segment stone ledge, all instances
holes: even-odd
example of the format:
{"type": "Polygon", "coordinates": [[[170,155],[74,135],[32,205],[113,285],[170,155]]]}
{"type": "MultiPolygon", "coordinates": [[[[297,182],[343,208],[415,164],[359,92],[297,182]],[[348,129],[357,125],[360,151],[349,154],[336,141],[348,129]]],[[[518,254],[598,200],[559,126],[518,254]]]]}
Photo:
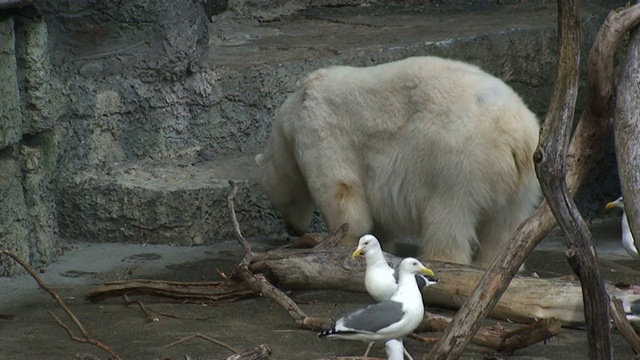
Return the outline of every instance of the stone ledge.
{"type": "Polygon", "coordinates": [[[235,238],[229,217],[226,200],[230,190],[229,180],[235,180],[239,186],[236,198],[236,213],[244,235],[249,238],[284,233],[284,224],[279,215],[270,205],[257,182],[257,169],[252,155],[190,165],[178,163],[124,166],[105,175],[95,170],[88,170],[76,176],[63,187],[59,197],[60,229],[66,239],[96,242],[115,242],[190,245],[208,244],[235,238]]]}

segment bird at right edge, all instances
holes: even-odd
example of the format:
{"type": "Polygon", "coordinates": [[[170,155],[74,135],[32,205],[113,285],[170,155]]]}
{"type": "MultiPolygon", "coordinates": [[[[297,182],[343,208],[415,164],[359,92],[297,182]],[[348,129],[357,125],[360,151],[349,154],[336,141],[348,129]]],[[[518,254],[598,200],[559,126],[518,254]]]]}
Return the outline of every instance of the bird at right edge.
{"type": "Polygon", "coordinates": [[[622,218],[621,222],[622,234],[622,243],[624,248],[630,256],[636,259],[640,259],[639,251],[632,234],[630,228],[627,217],[624,210],[624,206],[623,197],[620,197],[614,201],[607,204],[605,208],[607,209],[618,208],[622,209],[622,218]]]}

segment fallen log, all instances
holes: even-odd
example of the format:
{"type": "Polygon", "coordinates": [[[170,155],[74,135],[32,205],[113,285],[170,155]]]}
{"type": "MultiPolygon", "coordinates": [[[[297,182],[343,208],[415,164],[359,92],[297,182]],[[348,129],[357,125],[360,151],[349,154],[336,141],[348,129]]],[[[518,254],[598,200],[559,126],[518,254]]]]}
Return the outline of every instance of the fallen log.
{"type": "MultiPolygon", "coordinates": [[[[344,247],[336,247],[327,249],[274,250],[266,253],[257,266],[263,271],[268,271],[277,286],[290,290],[330,289],[365,292],[363,281],[365,263],[351,259],[350,254],[353,249],[344,247]]],[[[576,327],[585,325],[581,287],[579,281],[552,278],[548,279],[517,275],[490,314],[494,318],[518,322],[531,323],[541,319],[556,318],[565,327],[576,327]]],[[[432,261],[428,265],[436,273],[439,283],[424,290],[423,297],[426,305],[454,309],[459,309],[485,273],[482,269],[451,263],[432,261]]],[[[607,284],[607,290],[611,296],[615,296],[627,303],[640,296],[607,284]]],[[[400,258],[387,254],[387,260],[392,263],[400,262],[400,258]]]]}
{"type": "MultiPolygon", "coordinates": [[[[364,262],[352,259],[350,255],[353,249],[339,246],[331,248],[311,249],[279,249],[256,255],[249,268],[254,273],[263,273],[274,285],[287,290],[337,290],[365,292],[363,281],[364,273],[364,262]]],[[[584,325],[584,317],[581,287],[579,281],[556,278],[548,279],[517,275],[490,315],[494,318],[525,323],[532,323],[541,319],[555,318],[565,327],[578,327],[584,325]]],[[[186,300],[191,296],[196,301],[220,299],[236,299],[248,295],[245,284],[230,282],[186,283],[186,287],[179,287],[178,283],[143,280],[130,280],[106,283],[90,290],[86,296],[93,301],[112,296],[119,296],[125,292],[131,294],[140,293],[186,300]]],[[[426,288],[423,294],[425,305],[453,309],[459,309],[485,272],[481,269],[457,264],[433,261],[427,265],[434,270],[439,280],[437,285],[426,288]]],[[[607,283],[607,290],[610,296],[619,298],[626,304],[640,297],[632,291],[620,289],[607,283]]],[[[398,263],[400,258],[387,254],[387,260],[392,263],[398,263]]]]}

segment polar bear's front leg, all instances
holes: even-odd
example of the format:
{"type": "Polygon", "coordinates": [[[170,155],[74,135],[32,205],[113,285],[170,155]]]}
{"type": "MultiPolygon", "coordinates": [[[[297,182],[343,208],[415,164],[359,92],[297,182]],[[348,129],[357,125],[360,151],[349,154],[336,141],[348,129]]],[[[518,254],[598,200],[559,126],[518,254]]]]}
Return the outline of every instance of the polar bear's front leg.
{"type": "Polygon", "coordinates": [[[432,199],[423,217],[420,260],[435,260],[451,262],[462,264],[471,264],[473,255],[473,247],[477,244],[476,231],[476,216],[473,211],[467,208],[467,204],[445,196],[432,199]]]}

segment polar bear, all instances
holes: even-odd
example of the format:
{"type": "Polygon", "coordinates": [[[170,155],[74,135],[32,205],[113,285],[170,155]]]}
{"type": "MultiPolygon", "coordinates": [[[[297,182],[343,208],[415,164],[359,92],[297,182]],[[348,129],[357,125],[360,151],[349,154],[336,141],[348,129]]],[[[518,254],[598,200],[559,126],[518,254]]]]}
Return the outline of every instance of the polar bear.
{"type": "Polygon", "coordinates": [[[496,255],[503,253],[506,242],[520,223],[532,212],[541,195],[534,168],[533,154],[538,142],[539,121],[517,94],[501,80],[470,64],[431,56],[415,57],[370,67],[334,66],[310,73],[277,110],[270,138],[264,153],[255,157],[262,171],[261,183],[271,203],[298,233],[308,231],[314,204],[318,207],[330,230],[349,222],[349,232],[342,244],[355,246],[360,235],[372,232],[387,242],[395,237],[406,236],[418,239],[422,260],[439,260],[488,267],[496,255]]]}

